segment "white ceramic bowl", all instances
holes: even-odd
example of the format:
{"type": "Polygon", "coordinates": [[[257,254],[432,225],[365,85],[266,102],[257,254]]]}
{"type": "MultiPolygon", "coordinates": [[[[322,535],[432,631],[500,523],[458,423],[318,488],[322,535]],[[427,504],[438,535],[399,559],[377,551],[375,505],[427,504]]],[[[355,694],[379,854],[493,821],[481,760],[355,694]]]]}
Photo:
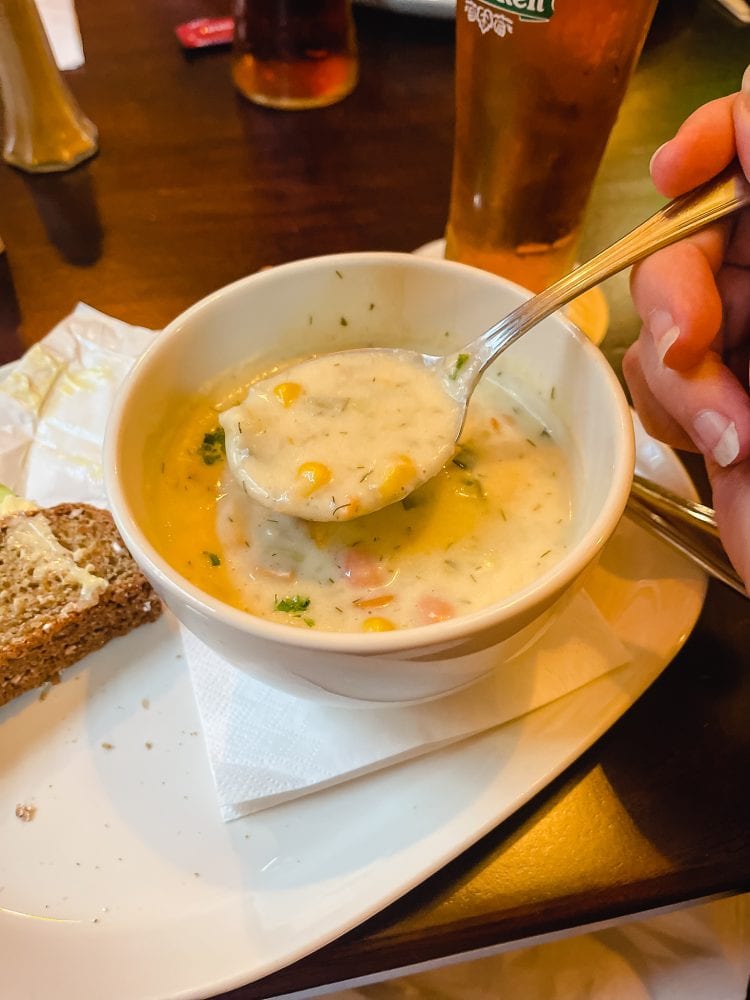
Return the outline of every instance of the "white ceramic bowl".
{"type": "Polygon", "coordinates": [[[550,317],[508,350],[501,360],[505,382],[517,379],[552,408],[568,430],[576,486],[573,538],[566,555],[526,588],[478,612],[422,627],[379,633],[330,633],[295,629],[241,612],[202,592],[177,573],[160,554],[154,531],[149,534],[144,470],[155,435],[159,435],[171,399],[190,397],[217,376],[251,361],[261,372],[274,363],[305,354],[366,345],[405,346],[430,353],[447,353],[466,344],[529,294],[519,287],[475,268],[403,254],[357,253],[301,260],[247,277],[208,296],[171,322],[133,369],[115,403],[106,436],[105,477],[112,512],[129,549],[167,605],[187,628],[233,663],[262,680],[298,694],[381,703],[426,700],[471,683],[525,647],[542,630],[577,587],[621,517],[629,491],[634,458],[631,416],[616,377],[599,351],[560,316],[550,317]]]}

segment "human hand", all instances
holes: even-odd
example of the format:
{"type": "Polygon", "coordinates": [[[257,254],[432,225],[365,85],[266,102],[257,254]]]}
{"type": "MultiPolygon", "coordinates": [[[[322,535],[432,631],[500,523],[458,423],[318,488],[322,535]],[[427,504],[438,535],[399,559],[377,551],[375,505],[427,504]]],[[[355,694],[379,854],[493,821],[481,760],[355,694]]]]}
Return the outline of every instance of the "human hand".
{"type": "MultiPolygon", "coordinates": [[[[701,451],[705,459],[723,545],[746,585],[750,585],[750,404],[748,364],[750,357],[750,209],[745,209],[725,221],[650,256],[632,271],[631,294],[643,322],[641,334],[624,358],[623,371],[636,408],[648,432],[676,448],[701,451]]],[[[660,193],[672,198],[706,181],[737,157],[750,180],[750,66],[740,92],[702,106],[688,118],[672,139],[657,150],[651,161],[652,178],[660,193]]]]}

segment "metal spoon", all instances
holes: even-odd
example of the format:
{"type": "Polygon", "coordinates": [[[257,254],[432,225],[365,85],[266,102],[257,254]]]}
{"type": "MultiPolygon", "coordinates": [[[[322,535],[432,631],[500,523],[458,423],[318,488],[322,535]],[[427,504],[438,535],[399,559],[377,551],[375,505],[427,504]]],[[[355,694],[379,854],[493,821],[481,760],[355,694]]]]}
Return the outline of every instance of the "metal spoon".
{"type": "Polygon", "coordinates": [[[721,544],[714,511],[705,505],[682,497],[651,481],[635,474],[626,511],[634,521],[660,538],[689,559],[711,576],[745,597],[749,596],[744,583],[733,567],[721,544]]]}
{"type": "MultiPolygon", "coordinates": [[[[483,371],[528,330],[584,292],[655,251],[687,236],[750,203],[750,185],[736,162],[710,182],[671,201],[641,225],[603,251],[521,305],[460,350],[448,356],[433,356],[400,349],[369,348],[323,355],[290,369],[297,382],[313,371],[312,378],[327,377],[326,366],[348,365],[346,393],[351,396],[349,385],[361,384],[361,398],[349,409],[348,420],[376,400],[381,414],[399,413],[403,423],[395,423],[391,435],[367,433],[352,425],[351,440],[361,440],[367,467],[381,474],[398,443],[398,427],[406,427],[425,409],[417,388],[419,380],[432,383],[432,396],[438,400],[430,422],[404,450],[405,458],[395,476],[386,472],[398,489],[375,488],[377,474],[360,487],[349,470],[356,467],[350,458],[341,461],[341,480],[326,467],[326,490],[318,490],[315,483],[303,494],[293,488],[294,468],[281,468],[278,452],[270,450],[266,462],[252,441],[240,434],[234,435],[228,453],[233,470],[247,491],[268,507],[313,520],[340,520],[374,511],[405,496],[440,471],[461,431],[469,401],[483,371]],[[382,377],[369,379],[370,370],[383,372],[382,377]],[[388,396],[386,385],[399,386],[388,396]]],[[[295,411],[277,407],[263,410],[263,432],[269,440],[293,441],[295,411]],[[268,413],[275,424],[267,424],[268,413]]],[[[330,453],[331,422],[305,416],[304,440],[309,452],[330,453]]],[[[246,426],[251,425],[252,410],[244,413],[246,426]]],[[[339,434],[345,417],[335,417],[339,434]]],[[[268,387],[257,383],[259,397],[268,387]]],[[[241,425],[239,417],[230,426],[241,425]]]]}
{"type": "Polygon", "coordinates": [[[457,379],[467,403],[482,373],[506,349],[532,327],[589,289],[654,252],[703,228],[709,224],[750,204],[750,184],[736,162],[709,182],[671,201],[647,220],[610,246],[519,306],[456,354],[441,361],[448,372],[454,369],[459,355],[469,354],[469,361],[464,364],[457,379]]]}

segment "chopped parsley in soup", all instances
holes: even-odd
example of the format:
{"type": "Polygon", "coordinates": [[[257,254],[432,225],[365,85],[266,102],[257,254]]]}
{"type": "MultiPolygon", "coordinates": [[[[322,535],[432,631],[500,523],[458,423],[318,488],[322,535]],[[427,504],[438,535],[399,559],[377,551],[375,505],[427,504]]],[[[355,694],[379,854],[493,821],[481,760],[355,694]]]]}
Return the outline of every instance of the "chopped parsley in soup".
{"type": "MultiPolygon", "coordinates": [[[[247,387],[223,399],[218,391],[194,402],[185,419],[167,440],[153,485],[154,536],[161,552],[174,568],[206,592],[252,614],[290,626],[340,632],[381,631],[424,625],[485,608],[532,582],[564,553],[571,532],[571,485],[565,448],[519,400],[485,375],[473,395],[458,446],[453,445],[441,472],[406,497],[370,514],[345,520],[316,521],[270,510],[248,494],[241,472],[226,460],[225,449],[247,387]]],[[[266,381],[269,394],[290,383],[287,372],[266,381]]],[[[330,455],[309,458],[328,466],[345,449],[337,444],[330,455]]],[[[352,482],[376,475],[369,468],[350,470],[352,482]]]]}

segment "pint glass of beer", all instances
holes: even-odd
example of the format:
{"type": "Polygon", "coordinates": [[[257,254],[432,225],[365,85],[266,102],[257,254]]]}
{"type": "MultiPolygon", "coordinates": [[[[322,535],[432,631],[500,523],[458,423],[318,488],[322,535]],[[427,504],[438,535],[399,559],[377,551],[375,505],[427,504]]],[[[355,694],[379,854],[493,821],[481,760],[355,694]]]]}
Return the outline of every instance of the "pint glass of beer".
{"type": "Polygon", "coordinates": [[[446,256],[501,275],[537,292],[574,266],[578,238],[586,205],[604,150],[653,15],[655,0],[456,0],[456,128],[451,198],[446,237],[446,256]]]}
{"type": "Polygon", "coordinates": [[[253,102],[276,108],[297,109],[321,107],[341,100],[354,89],[358,76],[358,61],[355,31],[350,0],[235,0],[235,47],[232,71],[235,84],[242,94],[253,102]]]}

